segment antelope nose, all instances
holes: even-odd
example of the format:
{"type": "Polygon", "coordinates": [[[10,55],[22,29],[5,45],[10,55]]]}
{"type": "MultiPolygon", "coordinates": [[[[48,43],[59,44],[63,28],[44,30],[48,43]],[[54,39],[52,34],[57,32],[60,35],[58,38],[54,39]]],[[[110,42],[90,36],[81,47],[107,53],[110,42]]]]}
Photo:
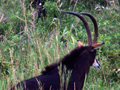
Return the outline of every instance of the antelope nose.
{"type": "Polygon", "coordinates": [[[93,66],[96,70],[100,68],[100,64],[98,60],[96,58],[93,64],[93,66]]]}
{"type": "Polygon", "coordinates": [[[95,70],[96,68],[96,70],[100,68],[100,66],[93,66],[95,70]]]}
{"type": "Polygon", "coordinates": [[[101,67],[99,66],[95,67],[99,69],[101,67]]]}

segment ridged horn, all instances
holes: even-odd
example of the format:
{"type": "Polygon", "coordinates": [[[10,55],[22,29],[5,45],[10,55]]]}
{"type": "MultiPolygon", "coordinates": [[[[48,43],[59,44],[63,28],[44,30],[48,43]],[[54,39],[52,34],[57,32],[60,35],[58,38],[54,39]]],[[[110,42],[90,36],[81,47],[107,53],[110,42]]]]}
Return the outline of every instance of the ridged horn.
{"type": "Polygon", "coordinates": [[[88,40],[88,45],[92,45],[92,39],[90,30],[87,22],[84,18],[84,17],[79,14],[79,13],[67,11],[61,11],[62,13],[66,13],[71,14],[76,16],[82,20],[85,26],[87,32],[88,40]]]}
{"type": "Polygon", "coordinates": [[[93,15],[89,14],[91,13],[81,12],[80,14],[88,16],[92,21],[94,25],[94,36],[92,44],[93,44],[97,43],[98,33],[98,25],[96,20],[93,15]]]}

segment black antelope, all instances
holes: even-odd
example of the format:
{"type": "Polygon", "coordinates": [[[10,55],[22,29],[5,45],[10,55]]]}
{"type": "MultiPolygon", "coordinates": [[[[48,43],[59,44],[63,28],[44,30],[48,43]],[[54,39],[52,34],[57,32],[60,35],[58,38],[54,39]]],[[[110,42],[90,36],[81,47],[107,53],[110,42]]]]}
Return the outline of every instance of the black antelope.
{"type": "MultiPolygon", "coordinates": [[[[22,89],[24,90],[82,90],[84,84],[85,74],[88,74],[89,72],[90,66],[92,66],[96,69],[100,68],[100,64],[96,58],[96,52],[98,51],[95,49],[99,47],[104,44],[102,43],[97,43],[98,32],[98,28],[97,23],[95,19],[91,14],[83,12],[81,13],[70,12],[66,11],[62,11],[62,13],[66,13],[71,14],[76,16],[82,20],[86,28],[87,33],[88,37],[88,45],[86,46],[83,45],[82,42],[78,41],[78,47],[75,48],[67,54],[61,59],[57,62],[46,66],[44,71],[42,71],[42,74],[36,77],[22,81],[14,86],[9,90],[19,90],[20,87],[24,88],[22,89]],[[86,15],[92,19],[94,25],[94,29],[95,35],[94,33],[94,38],[92,41],[91,33],[87,22],[83,17],[82,15],[86,15]],[[65,84],[64,82],[63,88],[61,89],[61,77],[60,72],[58,68],[60,65],[61,67],[61,74],[63,74],[67,76],[68,73],[66,72],[71,71],[71,74],[69,79],[68,84],[65,84]],[[66,70],[63,68],[66,67],[66,70]],[[42,89],[39,88],[42,86],[42,89]]],[[[67,79],[63,79],[65,80],[67,79]]]]}
{"type": "Polygon", "coordinates": [[[44,0],[35,0],[32,2],[33,6],[36,6],[36,9],[31,12],[31,14],[33,18],[32,19],[37,21],[38,23],[38,20],[41,16],[42,14],[44,18],[45,17],[48,16],[46,14],[46,10],[43,8],[44,2],[45,4],[44,0]]]}

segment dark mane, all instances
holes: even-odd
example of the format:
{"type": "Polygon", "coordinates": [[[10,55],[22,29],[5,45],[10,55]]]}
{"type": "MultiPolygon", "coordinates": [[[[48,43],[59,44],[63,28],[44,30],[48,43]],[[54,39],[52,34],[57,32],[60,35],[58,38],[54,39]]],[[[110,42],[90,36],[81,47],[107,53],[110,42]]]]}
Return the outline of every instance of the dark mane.
{"type": "Polygon", "coordinates": [[[68,69],[72,70],[75,62],[76,62],[77,59],[80,54],[84,51],[85,47],[77,47],[71,51],[69,52],[71,53],[66,54],[62,59],[61,58],[59,62],[56,62],[46,66],[45,68],[46,69],[42,71],[42,74],[50,73],[51,71],[55,69],[59,66],[60,66],[61,63],[63,65],[61,66],[66,66],[67,70],[70,70],[68,69]]]}

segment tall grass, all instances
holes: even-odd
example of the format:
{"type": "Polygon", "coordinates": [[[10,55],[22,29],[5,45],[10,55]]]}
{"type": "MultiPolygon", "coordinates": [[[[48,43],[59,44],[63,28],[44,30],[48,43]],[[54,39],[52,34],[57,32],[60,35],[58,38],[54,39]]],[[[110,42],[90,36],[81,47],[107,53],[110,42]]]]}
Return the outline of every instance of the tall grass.
{"type": "MultiPolygon", "coordinates": [[[[41,19],[36,23],[30,19],[31,15],[30,13],[31,11],[26,5],[26,3],[23,3],[16,0],[10,1],[12,0],[8,0],[7,3],[3,1],[0,7],[2,8],[0,10],[3,16],[4,13],[4,18],[8,17],[7,22],[6,21],[4,25],[2,19],[0,25],[1,26],[0,30],[4,30],[5,32],[3,39],[3,42],[1,39],[0,44],[0,90],[6,90],[8,89],[15,84],[25,79],[28,79],[35,76],[40,75],[45,66],[52,63],[57,61],[75,47],[77,46],[77,40],[80,39],[86,46],[87,44],[87,37],[86,33],[85,28],[82,22],[77,18],[73,16],[67,15],[60,15],[61,19],[54,19],[54,17],[50,15],[42,20],[41,19]],[[8,11],[8,10],[11,6],[12,7],[9,12],[8,11]]],[[[115,8],[117,7],[109,7],[109,9],[105,9],[99,8],[102,9],[98,12],[94,10],[95,9],[90,10],[86,8],[82,8],[79,6],[76,6],[76,12],[85,11],[90,13],[94,15],[97,20],[99,28],[99,35],[98,42],[105,42],[105,46],[104,44],[101,48],[99,48],[97,56],[98,57],[101,64],[101,68],[98,71],[94,70],[91,66],[91,69],[88,77],[85,81],[84,87],[83,90],[118,90],[120,89],[120,72],[117,72],[117,69],[120,68],[120,33],[120,20],[119,16],[120,12],[115,8]]],[[[93,36],[93,25],[91,21],[91,20],[86,17],[85,17],[88,22],[93,36]]],[[[72,11],[72,7],[68,9],[72,11]]],[[[65,8],[66,7],[62,8],[67,10],[67,7],[65,8]]],[[[79,5],[79,1],[78,4],[79,5]]]]}

